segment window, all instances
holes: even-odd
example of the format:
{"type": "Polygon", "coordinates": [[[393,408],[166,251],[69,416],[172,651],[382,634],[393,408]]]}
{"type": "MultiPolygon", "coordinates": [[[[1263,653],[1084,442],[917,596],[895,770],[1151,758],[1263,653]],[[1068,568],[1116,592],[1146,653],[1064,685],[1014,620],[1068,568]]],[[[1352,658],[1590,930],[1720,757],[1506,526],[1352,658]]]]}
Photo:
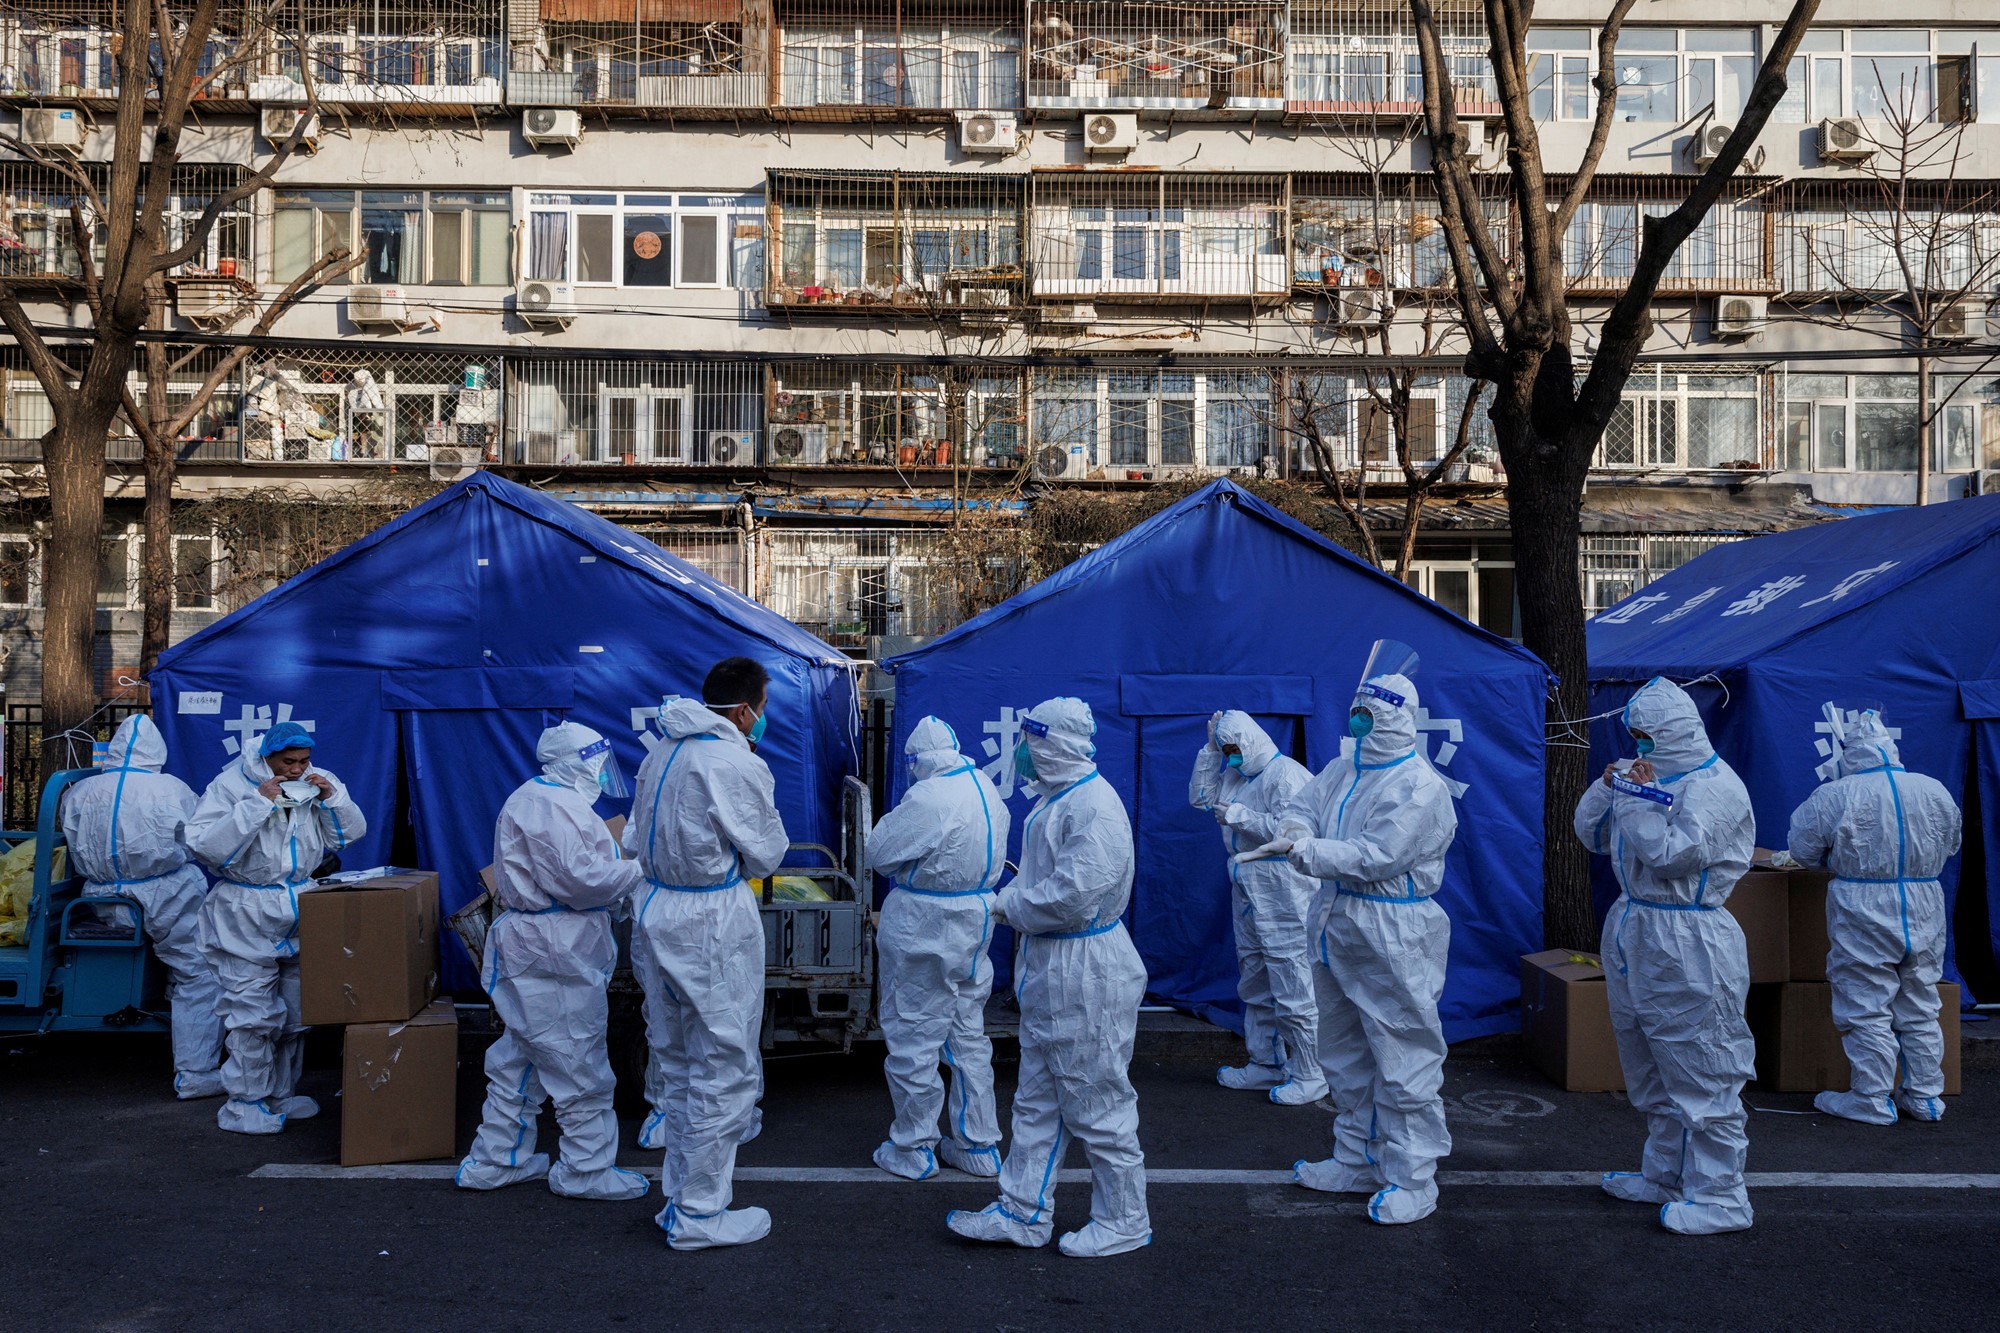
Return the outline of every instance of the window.
{"type": "MultiPolygon", "coordinates": [[[[314,81],[339,89],[374,87],[409,88],[466,88],[482,81],[496,83],[503,77],[505,61],[498,14],[491,5],[450,0],[405,4],[392,0],[377,0],[355,11],[307,16],[305,27],[318,30],[306,44],[314,81]]],[[[282,40],[274,69],[280,76],[302,83],[300,48],[294,41],[282,40]]]]}
{"type": "Polygon", "coordinates": [[[678,288],[762,287],[762,196],[614,194],[571,195],[539,194],[530,195],[528,272],[536,279],[633,288],[678,288]]]}
{"type": "Polygon", "coordinates": [[[1591,119],[1592,113],[1590,77],[1595,42],[1593,34],[1586,28],[1531,28],[1528,41],[1529,53],[1528,77],[1531,115],[1538,121],[1591,119]]]}
{"type": "MultiPolygon", "coordinates": [[[[1670,260],[1662,279],[1662,290],[1730,292],[1769,288],[1765,223],[1766,203],[1752,192],[1744,196],[1719,200],[1670,260]]],[[[1622,291],[1632,277],[1640,245],[1642,216],[1668,214],[1678,205],[1678,198],[1654,197],[1646,185],[1600,185],[1577,210],[1563,239],[1563,258],[1568,281],[1580,288],[1622,291]]]]}
{"type": "Polygon", "coordinates": [[[769,185],[781,238],[781,255],[768,296],[773,304],[826,304],[890,306],[913,312],[972,303],[975,292],[981,305],[1014,305],[1020,296],[1020,178],[945,177],[916,173],[773,172],[769,185]]]}
{"type": "Polygon", "coordinates": [[[1805,193],[1791,206],[1778,214],[1779,280],[1785,291],[1799,293],[1841,292],[1904,293],[1913,287],[1933,293],[1979,295],[1991,288],[2000,268],[2000,211],[1986,198],[1969,199],[1970,208],[1939,207],[1915,192],[1900,210],[1882,208],[1880,190],[1868,186],[1855,192],[1819,191],[1805,193]]]}
{"type": "MultiPolygon", "coordinates": [[[[183,611],[216,609],[217,573],[217,544],[213,535],[175,535],[171,541],[172,557],[173,608],[183,611]]],[[[142,533],[130,538],[136,553],[133,574],[136,591],[134,600],[143,603],[143,584],[148,545],[142,533]]]]}
{"type": "Polygon", "coordinates": [[[1039,378],[1033,390],[1034,447],[1038,455],[1045,449],[1080,450],[1090,466],[1103,462],[1114,469],[1155,467],[1219,469],[1256,467],[1272,450],[1270,379],[1257,372],[1121,371],[1052,371],[1039,378]]]}
{"type": "Polygon", "coordinates": [[[783,59],[783,101],[788,106],[900,106],[967,110],[1012,108],[1021,105],[1019,36],[1003,26],[974,23],[970,27],[908,25],[802,26],[785,28],[783,59]]]}
{"type": "Polygon", "coordinates": [[[508,281],[508,235],[511,208],[506,193],[361,192],[317,190],[282,190],[275,197],[273,281],[288,282],[340,247],[366,255],[360,268],[329,281],[343,283],[505,285],[508,281]],[[426,219],[432,235],[427,256],[424,242],[426,219]]]}
{"type": "Polygon", "coordinates": [[[1723,123],[1733,122],[1742,112],[1757,70],[1755,33],[1748,29],[1675,29],[1627,28],[1619,32],[1614,52],[1617,119],[1627,122],[1676,124],[1710,112],[1723,123]]]}
{"type": "Polygon", "coordinates": [[[1607,469],[1638,469],[1755,471],[1764,467],[1760,421],[1758,376],[1755,372],[1677,373],[1656,366],[1651,376],[1642,371],[1631,379],[1601,442],[1596,467],[1607,469]]]}
{"type": "Polygon", "coordinates": [[[104,538],[100,544],[100,562],[97,602],[98,608],[123,610],[132,604],[135,582],[132,559],[137,538],[128,533],[104,538]]]}
{"type": "Polygon", "coordinates": [[[1283,292],[1290,286],[1290,268],[1282,249],[1281,182],[1257,176],[1170,178],[1164,175],[1147,181],[1036,179],[1036,295],[1093,297],[1191,295],[1252,297],[1283,292]]]}
{"type": "Polygon", "coordinates": [[[1580,544],[1580,576],[1587,615],[1596,615],[1706,551],[1742,538],[1718,533],[1682,533],[1673,534],[1611,534],[1582,536],[1580,544]]]}
{"type": "MultiPolygon", "coordinates": [[[[1785,426],[1783,452],[1787,468],[1809,461],[1813,471],[1915,473],[1920,435],[1914,375],[1853,375],[1793,373],[1781,377],[1778,387],[1785,426]]],[[[1984,464],[1980,459],[2000,456],[2000,403],[1992,376],[1960,373],[1933,375],[1932,462],[1940,471],[1967,471],[1984,464]]]]}
{"type": "Polygon", "coordinates": [[[25,608],[38,605],[40,600],[40,542],[32,536],[8,534],[0,537],[0,606],[25,608]]]}
{"type": "Polygon", "coordinates": [[[2000,123],[2000,29],[1855,28],[1813,30],[1807,34],[1788,70],[1788,90],[1772,117],[1778,123],[1810,123],[1832,116],[1851,115],[1892,122],[2000,123]]]}
{"type": "Polygon", "coordinates": [[[1475,544],[1465,548],[1465,555],[1422,556],[1412,561],[1407,580],[1408,585],[1458,615],[1504,637],[1519,639],[1518,610],[1515,597],[1514,570],[1510,549],[1503,544],[1484,546],[1475,544]]]}

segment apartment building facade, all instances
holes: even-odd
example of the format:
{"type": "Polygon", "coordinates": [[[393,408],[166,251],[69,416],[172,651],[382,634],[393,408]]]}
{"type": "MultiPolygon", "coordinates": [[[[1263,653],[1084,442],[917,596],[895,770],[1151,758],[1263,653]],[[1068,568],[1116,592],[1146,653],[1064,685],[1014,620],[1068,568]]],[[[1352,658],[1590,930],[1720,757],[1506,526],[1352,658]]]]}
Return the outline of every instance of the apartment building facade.
{"type": "MultiPolygon", "coordinates": [[[[185,433],[179,493],[192,502],[248,493],[341,496],[393,474],[441,478],[488,466],[600,509],[857,652],[948,628],[965,607],[934,579],[967,503],[1002,517],[1049,488],[1129,489],[1197,475],[1315,478],[1316,438],[1379,531],[1400,524],[1395,440],[1371,388],[1389,364],[1421,368],[1408,425],[1414,459],[1443,458],[1474,398],[1448,331],[1445,252],[1430,188],[1414,37],[1406,7],[1387,0],[1179,3],[1114,0],[862,0],[314,0],[225,9],[169,215],[190,218],[296,133],[301,147],[173,279],[165,327],[195,352],[169,393],[191,389],[214,349],[244,335],[254,303],[340,248],[363,258],[283,316],[185,433]]],[[[1928,437],[1930,502],[2000,485],[2000,376],[1984,351],[2000,256],[2000,20],[1976,0],[1932,0],[1892,27],[1876,7],[1825,3],[1752,159],[1668,273],[1651,346],[1596,460],[1579,579],[1598,608],[1715,543],[1871,506],[1916,503],[1919,440],[1928,437]]],[[[1632,272],[1641,217],[1672,208],[1735,120],[1785,6],[1762,0],[1732,10],[1661,0],[1630,19],[1615,54],[1618,109],[1602,172],[1563,240],[1587,359],[1593,328],[1632,272]]],[[[101,4],[0,7],[0,131],[90,166],[108,159],[119,41],[101,4]]],[[[1515,625],[1503,477],[1475,403],[1468,449],[1434,492],[1411,579],[1421,590],[1503,634],[1515,625]]],[[[83,330],[69,177],[16,151],[0,155],[0,266],[44,327],[83,330]]],[[[1530,79],[1546,164],[1576,164],[1588,134],[1600,4],[1563,0],[1537,9],[1530,79]]],[[[1444,43],[1503,238],[1516,230],[1499,186],[1506,146],[1477,3],[1439,0],[1444,43]]],[[[116,437],[102,584],[107,682],[136,655],[138,448],[116,437]]],[[[0,535],[0,625],[13,697],[33,697],[39,546],[25,522],[0,535]]],[[[49,404],[17,356],[0,366],[0,474],[31,495],[49,404]]],[[[201,530],[196,503],[176,545],[182,632],[225,611],[221,536],[201,530]]]]}

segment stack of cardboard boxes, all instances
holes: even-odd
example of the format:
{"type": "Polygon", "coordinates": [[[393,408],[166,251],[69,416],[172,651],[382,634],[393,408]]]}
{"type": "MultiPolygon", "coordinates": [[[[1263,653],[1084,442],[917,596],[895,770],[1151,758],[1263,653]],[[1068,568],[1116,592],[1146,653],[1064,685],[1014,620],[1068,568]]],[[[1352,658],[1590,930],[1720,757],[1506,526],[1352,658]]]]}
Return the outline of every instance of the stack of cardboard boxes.
{"type": "MultiPolygon", "coordinates": [[[[1739,881],[1726,904],[1745,934],[1751,983],[1746,1012],[1757,1047],[1757,1080],[1764,1089],[1781,1093],[1847,1089],[1849,1066],[1832,1020],[1831,993],[1825,970],[1828,942],[1826,915],[1827,871],[1773,869],[1769,853],[1759,848],[1752,871],[1739,881]]],[[[1522,957],[1523,1039],[1532,1063],[1569,1091],[1613,1091],[1624,1086],[1609,1020],[1602,965],[1597,955],[1551,950],[1522,957]]],[[[1959,1093],[1959,989],[1948,982],[1940,986],[1946,1096],[1959,1093]]]]}
{"type": "Polygon", "coordinates": [[[345,1027],[341,1113],[341,1163],[346,1166],[415,1161],[455,1155],[457,1021],[450,997],[437,997],[439,899],[437,874],[428,872],[381,873],[351,879],[301,895],[299,902],[301,1018],[307,1024],[345,1027]]]}

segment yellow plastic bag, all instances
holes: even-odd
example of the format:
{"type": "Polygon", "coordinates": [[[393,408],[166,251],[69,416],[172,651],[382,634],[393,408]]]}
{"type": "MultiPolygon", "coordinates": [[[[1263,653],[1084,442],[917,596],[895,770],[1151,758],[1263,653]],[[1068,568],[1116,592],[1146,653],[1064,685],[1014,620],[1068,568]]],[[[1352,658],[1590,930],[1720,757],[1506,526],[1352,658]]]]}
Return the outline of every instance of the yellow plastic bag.
{"type": "MultiPolygon", "coordinates": [[[[25,945],[28,922],[34,887],[36,840],[29,838],[17,844],[0,859],[0,947],[25,945]]],[[[53,881],[60,884],[65,876],[65,849],[58,849],[52,864],[53,881]]]]}
{"type": "Polygon", "coordinates": [[[829,902],[834,900],[813,878],[799,876],[778,876],[774,882],[771,897],[773,902],[829,902]]]}

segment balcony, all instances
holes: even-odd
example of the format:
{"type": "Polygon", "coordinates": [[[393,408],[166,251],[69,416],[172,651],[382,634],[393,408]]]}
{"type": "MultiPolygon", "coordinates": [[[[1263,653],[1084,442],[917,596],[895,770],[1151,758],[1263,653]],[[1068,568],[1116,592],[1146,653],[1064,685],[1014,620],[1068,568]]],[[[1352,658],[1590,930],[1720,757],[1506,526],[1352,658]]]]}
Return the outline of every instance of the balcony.
{"type": "MultiPolygon", "coordinates": [[[[1288,119],[1347,121],[1420,118],[1423,112],[1422,70],[1407,5],[1383,0],[1303,0],[1291,8],[1284,110],[1288,119]]],[[[1495,118],[1502,114],[1490,65],[1483,12],[1476,0],[1438,0],[1434,7],[1438,33],[1453,80],[1453,93],[1458,115],[1467,118],[1495,118]]]]}
{"type": "Polygon", "coordinates": [[[1284,249],[1285,177],[1244,174],[1144,174],[1056,171],[1032,175],[1033,296],[1041,301],[1137,303],[1272,302],[1284,299],[1291,287],[1290,265],[1284,249]]]}
{"type": "Polygon", "coordinates": [[[1022,385],[1018,371],[836,363],[771,366],[767,388],[765,465],[775,468],[895,469],[899,474],[919,469],[1011,469],[1022,462],[1025,436],[1022,385]]]}
{"type": "MultiPolygon", "coordinates": [[[[1664,295],[1769,293],[1776,290],[1770,263],[1772,214],[1781,213],[1769,181],[1746,179],[1733,183],[1671,260],[1658,289],[1664,295]]],[[[1574,294],[1615,298],[1624,292],[1633,274],[1640,244],[1642,216],[1669,214],[1685,196],[1692,182],[1684,177],[1601,177],[1574,216],[1562,240],[1565,275],[1574,294]]]]}
{"type": "Polygon", "coordinates": [[[533,45],[517,44],[507,82],[507,100],[514,106],[590,107],[691,112],[763,109],[770,97],[765,14],[744,0],[540,0],[540,39],[533,45]]]}
{"type": "Polygon", "coordinates": [[[773,246],[764,297],[767,308],[805,314],[948,319],[961,323],[1002,322],[1025,304],[1025,275],[1022,265],[1022,178],[912,173],[771,172],[767,184],[773,246]]]}
{"type": "MultiPolygon", "coordinates": [[[[33,7],[0,6],[0,97],[110,104],[118,97],[124,44],[120,7],[105,0],[51,0],[33,7]]],[[[198,66],[197,102],[212,110],[238,109],[217,103],[242,103],[256,57],[254,47],[246,42],[241,13],[231,14],[224,7],[198,66]]],[[[155,54],[148,68],[159,64],[155,54]]]]}
{"type": "Polygon", "coordinates": [[[823,0],[797,0],[780,6],[782,115],[792,120],[943,120],[960,111],[1018,110],[1022,105],[1020,10],[995,9],[990,3],[908,3],[891,8],[830,4],[823,0]]]}
{"type": "Polygon", "coordinates": [[[1249,114],[1278,112],[1284,108],[1283,55],[1284,5],[1174,4],[1119,0],[1034,0],[1029,7],[1029,71],[1027,98],[1029,108],[1249,114]]]}
{"type": "Polygon", "coordinates": [[[296,19],[303,39],[281,32],[270,37],[250,88],[251,101],[279,105],[302,105],[315,95],[322,105],[355,112],[377,109],[402,113],[465,114],[503,104],[505,8],[501,0],[378,0],[364,8],[311,0],[296,19]]]}

